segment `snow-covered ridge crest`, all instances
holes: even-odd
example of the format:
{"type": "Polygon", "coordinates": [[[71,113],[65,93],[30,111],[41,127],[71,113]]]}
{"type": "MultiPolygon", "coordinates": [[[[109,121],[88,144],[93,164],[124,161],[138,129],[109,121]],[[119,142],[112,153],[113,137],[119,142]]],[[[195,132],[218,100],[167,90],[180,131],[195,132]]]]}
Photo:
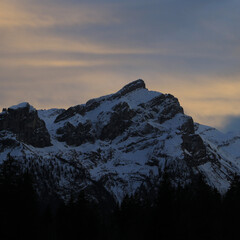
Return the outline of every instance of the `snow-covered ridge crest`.
{"type": "Polygon", "coordinates": [[[35,111],[36,109],[27,102],[24,102],[20,103],[16,105],[14,105],[8,108],[8,109],[15,110],[23,108],[28,108],[30,112],[31,111],[35,111]]]}
{"type": "Polygon", "coordinates": [[[23,104],[11,113],[0,116],[0,164],[10,156],[20,163],[23,169],[28,169],[33,172],[39,192],[50,192],[57,195],[65,200],[73,193],[77,194],[84,188],[92,198],[98,201],[113,198],[120,202],[125,194],[131,194],[137,191],[141,192],[143,188],[152,191],[161,179],[163,172],[168,171],[174,185],[183,185],[189,182],[197,174],[203,175],[206,182],[210,185],[217,188],[221,193],[226,191],[233,175],[240,172],[240,141],[238,136],[227,136],[210,127],[206,127],[196,124],[190,116],[185,115],[178,99],[170,94],[165,94],[147,89],[143,80],[139,79],[126,85],[116,93],[90,100],[84,104],[71,107],[67,110],[61,109],[40,110],[32,112],[21,111],[23,104]]]}
{"type": "Polygon", "coordinates": [[[86,114],[86,113],[94,110],[100,106],[101,105],[103,105],[100,107],[104,110],[106,110],[103,106],[108,107],[110,106],[109,102],[113,102],[118,101],[119,99],[123,100],[123,97],[127,95],[128,94],[130,95],[139,90],[144,94],[135,94],[135,98],[134,101],[138,101],[138,103],[141,98],[141,102],[149,100],[151,97],[149,93],[148,95],[148,99],[144,98],[148,92],[145,85],[144,81],[142,79],[138,79],[138,80],[132,82],[123,87],[122,89],[115,93],[100,97],[91,99],[84,104],[78,105],[71,107],[61,114],[55,119],[55,123],[56,123],[70,117],[75,115],[76,113],[82,115],[82,116],[86,114]],[[108,102],[108,103],[104,104],[101,103],[107,102],[108,102]]]}

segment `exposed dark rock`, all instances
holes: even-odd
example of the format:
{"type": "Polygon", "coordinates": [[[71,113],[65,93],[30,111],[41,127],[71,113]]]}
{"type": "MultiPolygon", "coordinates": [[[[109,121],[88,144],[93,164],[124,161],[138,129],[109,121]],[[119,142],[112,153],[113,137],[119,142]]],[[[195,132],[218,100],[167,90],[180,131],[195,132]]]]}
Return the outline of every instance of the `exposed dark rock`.
{"type": "Polygon", "coordinates": [[[135,112],[129,108],[129,105],[125,102],[121,102],[123,103],[120,103],[113,108],[114,112],[111,117],[109,123],[103,127],[100,137],[101,140],[108,139],[112,140],[121,134],[130,126],[132,122],[131,120],[136,114],[136,112],[135,112]]]}
{"type": "Polygon", "coordinates": [[[183,113],[183,109],[180,105],[178,99],[171,95],[172,94],[168,94],[164,96],[166,97],[162,105],[163,106],[163,110],[162,110],[160,115],[158,119],[160,123],[163,123],[168,120],[172,119],[175,115],[179,113],[183,113]]]}
{"type": "MultiPolygon", "coordinates": [[[[100,139],[111,139],[111,140],[115,138],[126,130],[131,124],[131,120],[137,113],[131,110],[126,102],[122,102],[113,107],[113,112],[110,119],[109,123],[103,127],[102,131],[101,129],[100,139]]],[[[77,127],[74,127],[71,123],[67,122],[64,127],[58,129],[56,134],[62,135],[57,139],[60,141],[64,141],[69,145],[73,145],[78,146],[84,143],[89,142],[94,142],[96,137],[92,132],[92,126],[91,122],[84,123],[86,124],[79,123],[77,127]]],[[[98,102],[91,100],[88,104],[89,109],[96,107],[98,104],[98,102]]]]}
{"type": "Polygon", "coordinates": [[[182,136],[183,141],[182,146],[182,148],[187,150],[189,152],[185,156],[186,161],[192,165],[192,166],[196,166],[200,165],[204,163],[208,160],[207,158],[206,147],[202,139],[199,135],[195,134],[187,134],[182,136]]]}
{"type": "Polygon", "coordinates": [[[57,139],[60,141],[65,142],[69,145],[73,145],[78,146],[84,143],[89,142],[93,143],[96,140],[91,132],[92,123],[89,121],[84,124],[80,123],[76,126],[78,127],[73,126],[71,123],[67,122],[64,126],[65,127],[60,128],[57,130],[57,134],[62,135],[57,139]]]}
{"type": "Polygon", "coordinates": [[[0,139],[0,152],[7,148],[13,148],[19,146],[19,142],[16,141],[16,140],[9,138],[5,138],[7,139],[0,139]]]}
{"type": "Polygon", "coordinates": [[[122,102],[118,104],[113,107],[113,111],[114,111],[121,116],[121,119],[125,120],[129,120],[133,118],[136,114],[134,110],[130,109],[129,105],[125,102],[122,102]]]}
{"type": "Polygon", "coordinates": [[[91,99],[84,105],[79,105],[72,107],[69,108],[62,113],[56,117],[55,122],[56,123],[70,118],[76,115],[77,114],[81,114],[79,115],[84,116],[86,112],[92,111],[100,105],[101,101],[97,101],[97,99],[91,99]]]}
{"type": "Polygon", "coordinates": [[[64,126],[65,127],[62,127],[58,129],[57,129],[56,133],[60,135],[69,134],[67,133],[71,134],[71,132],[75,130],[75,128],[71,123],[67,122],[64,126]]]}
{"type": "Polygon", "coordinates": [[[203,150],[205,151],[206,149],[202,139],[199,135],[195,134],[191,134],[189,135],[183,135],[182,140],[183,138],[183,144],[182,146],[190,153],[198,153],[202,151],[203,150]]]}
{"type": "Polygon", "coordinates": [[[160,105],[165,101],[166,97],[164,94],[162,94],[154,98],[146,104],[151,108],[156,107],[154,106],[158,106],[160,105]]]}
{"type": "Polygon", "coordinates": [[[98,101],[94,99],[89,100],[86,104],[86,112],[87,112],[91,111],[95,109],[100,105],[101,101],[98,101]]]}
{"type": "MultiPolygon", "coordinates": [[[[148,109],[149,112],[150,108],[153,112],[158,113],[159,113],[158,121],[161,123],[163,123],[168,120],[172,119],[175,115],[179,113],[183,113],[183,108],[181,107],[179,102],[177,98],[170,94],[160,94],[160,95],[154,98],[153,99],[146,103],[139,104],[138,106],[144,109],[148,109]]],[[[151,118],[155,117],[152,115],[151,117],[151,113],[148,113],[148,114],[147,118],[151,118]]]]}
{"type": "Polygon", "coordinates": [[[145,165],[152,166],[158,166],[159,164],[159,160],[158,160],[154,158],[153,158],[149,160],[145,163],[145,165]]]}
{"type": "Polygon", "coordinates": [[[100,105],[101,101],[97,101],[97,99],[91,99],[84,105],[77,105],[73,107],[71,107],[66,110],[62,113],[56,117],[55,122],[56,123],[57,123],[64,120],[68,119],[76,115],[77,114],[81,114],[79,115],[84,116],[86,112],[92,111],[100,105]]]}
{"type": "Polygon", "coordinates": [[[132,82],[123,87],[122,89],[112,96],[115,98],[120,97],[121,97],[129,93],[138,89],[142,89],[146,88],[144,81],[142,79],[138,79],[138,80],[132,82]]]}
{"type": "Polygon", "coordinates": [[[36,110],[34,109],[27,103],[24,107],[13,109],[15,108],[8,108],[8,110],[3,112],[0,116],[0,130],[7,130],[15,134],[18,139],[35,147],[45,147],[51,145],[50,136],[46,128],[44,121],[39,118],[36,110]]]}
{"type": "Polygon", "coordinates": [[[180,129],[179,130],[184,133],[193,134],[194,134],[195,130],[194,129],[194,123],[192,117],[188,116],[185,116],[186,120],[182,125],[180,129]]]}
{"type": "Polygon", "coordinates": [[[83,116],[85,114],[86,110],[86,108],[82,105],[76,105],[78,106],[71,107],[56,117],[55,122],[56,123],[67,119],[75,115],[75,114],[79,114],[83,116]]]}

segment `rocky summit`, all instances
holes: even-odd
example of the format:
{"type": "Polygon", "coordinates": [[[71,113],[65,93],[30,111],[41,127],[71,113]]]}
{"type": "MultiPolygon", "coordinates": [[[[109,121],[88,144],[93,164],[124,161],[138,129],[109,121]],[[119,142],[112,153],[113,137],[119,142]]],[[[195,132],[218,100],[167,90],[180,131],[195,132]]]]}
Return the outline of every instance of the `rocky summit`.
{"type": "Polygon", "coordinates": [[[84,104],[71,107],[67,110],[61,109],[37,110],[28,103],[24,103],[4,109],[0,115],[0,164],[11,158],[16,162],[22,171],[27,171],[32,174],[37,191],[42,198],[47,198],[55,196],[66,201],[72,196],[77,195],[84,189],[89,197],[99,202],[121,202],[125,194],[141,193],[142,189],[152,191],[160,182],[164,172],[167,172],[174,186],[190,183],[194,176],[201,174],[207,183],[222,193],[226,192],[234,175],[240,172],[240,134],[229,133],[224,134],[213,128],[195,123],[191,117],[186,115],[177,98],[169,94],[165,94],[147,89],[143,80],[139,79],[126,85],[119,91],[113,94],[90,100],[84,104]]]}

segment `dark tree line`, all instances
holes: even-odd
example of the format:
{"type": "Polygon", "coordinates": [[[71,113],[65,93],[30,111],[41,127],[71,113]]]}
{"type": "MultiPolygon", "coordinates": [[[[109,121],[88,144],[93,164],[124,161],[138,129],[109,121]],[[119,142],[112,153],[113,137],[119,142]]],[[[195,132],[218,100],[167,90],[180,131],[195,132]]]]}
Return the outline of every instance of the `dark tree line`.
{"type": "Polygon", "coordinates": [[[0,239],[28,239],[34,237],[36,233],[37,229],[37,196],[33,188],[31,176],[27,173],[21,174],[18,167],[13,159],[9,156],[8,160],[3,163],[0,168],[0,239]]]}
{"type": "Polygon", "coordinates": [[[83,191],[80,193],[78,199],[73,199],[66,203],[62,203],[58,205],[57,209],[50,206],[42,205],[37,196],[34,190],[31,176],[28,172],[24,173],[20,173],[18,166],[9,155],[9,159],[0,166],[0,239],[44,239],[48,240],[77,239],[123,240],[168,239],[200,240],[201,239],[239,239],[240,213],[240,179],[237,175],[232,182],[230,189],[223,197],[217,191],[206,184],[200,176],[196,176],[192,183],[184,187],[173,187],[170,182],[167,174],[165,174],[154,197],[152,196],[136,194],[132,196],[125,196],[121,206],[106,211],[87,199],[83,191]]]}

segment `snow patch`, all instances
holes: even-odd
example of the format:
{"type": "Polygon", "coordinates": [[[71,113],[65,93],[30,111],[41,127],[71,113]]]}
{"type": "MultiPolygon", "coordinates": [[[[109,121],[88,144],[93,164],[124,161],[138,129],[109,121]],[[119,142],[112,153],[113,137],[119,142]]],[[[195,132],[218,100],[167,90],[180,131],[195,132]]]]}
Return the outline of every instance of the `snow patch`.
{"type": "Polygon", "coordinates": [[[14,106],[9,107],[9,109],[15,110],[23,108],[25,108],[29,107],[29,111],[32,112],[30,111],[35,111],[36,109],[27,102],[23,102],[16,105],[12,105],[14,106]]]}

